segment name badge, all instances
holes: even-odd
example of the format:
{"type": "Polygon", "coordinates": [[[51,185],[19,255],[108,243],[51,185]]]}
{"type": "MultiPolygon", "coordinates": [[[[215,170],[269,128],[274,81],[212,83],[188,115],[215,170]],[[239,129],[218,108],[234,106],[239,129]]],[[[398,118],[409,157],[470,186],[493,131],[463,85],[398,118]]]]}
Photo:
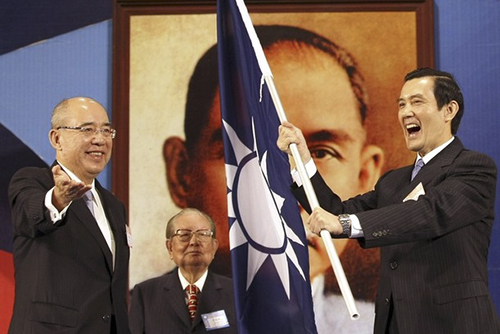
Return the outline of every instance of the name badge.
{"type": "Polygon", "coordinates": [[[213,312],[200,315],[202,319],[204,324],[207,331],[224,328],[226,328],[230,326],[226,315],[224,310],[221,310],[213,312]]]}
{"type": "Polygon", "coordinates": [[[131,230],[129,226],[127,224],[125,225],[126,229],[126,235],[127,243],[129,248],[132,248],[133,243],[132,238],[131,230]]]}

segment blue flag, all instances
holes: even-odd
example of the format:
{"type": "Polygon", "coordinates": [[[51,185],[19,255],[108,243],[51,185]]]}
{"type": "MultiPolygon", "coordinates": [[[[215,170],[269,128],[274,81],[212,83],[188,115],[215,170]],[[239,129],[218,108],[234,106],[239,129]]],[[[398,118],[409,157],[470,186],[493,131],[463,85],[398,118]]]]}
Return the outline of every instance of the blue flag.
{"type": "Polygon", "coordinates": [[[256,34],[252,27],[248,32],[243,21],[250,19],[242,0],[218,0],[217,9],[219,78],[222,120],[222,127],[228,191],[228,216],[230,228],[230,244],[239,334],[267,334],[317,333],[314,318],[309,271],[308,252],[305,232],[297,203],[289,189],[291,183],[290,168],[287,155],[279,150],[277,146],[279,119],[266,83],[263,79],[263,71],[270,75],[260,44],[253,48],[249,34],[256,34]]]}

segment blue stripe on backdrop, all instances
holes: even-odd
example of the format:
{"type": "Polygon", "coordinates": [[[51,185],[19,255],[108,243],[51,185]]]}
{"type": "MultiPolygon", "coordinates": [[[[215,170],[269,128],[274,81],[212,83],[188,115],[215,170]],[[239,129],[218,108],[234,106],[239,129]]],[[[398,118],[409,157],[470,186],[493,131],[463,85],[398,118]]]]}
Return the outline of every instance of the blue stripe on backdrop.
{"type": "MultiPolygon", "coordinates": [[[[47,135],[50,128],[50,118],[52,110],[63,98],[80,95],[92,97],[102,103],[111,115],[111,21],[106,21],[9,53],[0,57],[0,71],[2,75],[0,81],[0,121],[42,158],[47,164],[51,164],[55,156],[54,151],[49,142],[47,135]]],[[[110,165],[98,178],[105,187],[110,188],[110,165]]]]}
{"type": "MultiPolygon", "coordinates": [[[[500,134],[498,127],[500,120],[498,91],[500,74],[500,1],[484,1],[466,0],[458,2],[453,0],[435,0],[438,21],[436,23],[436,40],[437,68],[454,73],[463,91],[465,103],[465,112],[458,134],[465,146],[471,149],[486,153],[495,159],[498,167],[500,167],[500,134]]],[[[496,217],[490,246],[488,266],[489,270],[489,288],[498,311],[500,314],[500,201],[500,186],[497,185],[496,217]]]]}
{"type": "Polygon", "coordinates": [[[30,0],[2,0],[0,3],[0,55],[7,53],[24,46],[46,39],[54,37],[82,27],[106,20],[112,18],[112,1],[94,0],[52,0],[48,1],[30,0]]]}

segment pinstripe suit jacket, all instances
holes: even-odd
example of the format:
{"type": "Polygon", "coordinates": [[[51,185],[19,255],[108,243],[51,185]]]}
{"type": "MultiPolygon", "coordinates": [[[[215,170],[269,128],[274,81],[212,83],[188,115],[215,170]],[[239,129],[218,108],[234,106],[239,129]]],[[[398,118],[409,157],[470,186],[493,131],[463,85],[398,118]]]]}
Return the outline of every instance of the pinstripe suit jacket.
{"type": "Polygon", "coordinates": [[[201,318],[201,314],[224,310],[231,327],[209,331],[215,334],[237,334],[237,331],[232,280],[226,277],[215,274],[209,270],[207,278],[202,291],[198,297],[198,306],[195,318],[191,323],[185,299],[185,293],[181,285],[178,275],[178,268],[162,276],[151,279],[136,285],[133,290],[129,315],[132,334],[172,334],[195,333],[207,333],[201,318]]]}
{"type": "MultiPolygon", "coordinates": [[[[380,280],[377,293],[375,326],[374,333],[385,334],[391,297],[400,333],[408,334],[435,333],[443,334],[500,333],[500,323],[497,313],[489,295],[488,286],[487,259],[493,222],[497,172],[494,161],[485,155],[465,149],[459,139],[455,138],[453,142],[424,166],[414,180],[410,182],[413,165],[390,171],[383,175],[377,183],[374,190],[343,202],[331,191],[318,173],[311,178],[321,207],[335,214],[347,213],[354,214],[359,218],[364,234],[359,240],[362,247],[381,247],[381,259],[380,280]],[[415,200],[403,201],[420,182],[426,194],[415,200]]],[[[294,191],[298,199],[309,210],[303,192],[300,188],[294,191]]]]}
{"type": "Polygon", "coordinates": [[[129,250],[126,241],[126,215],[124,205],[96,181],[95,185],[100,197],[114,236],[116,247],[114,272],[112,268],[112,255],[96,222],[83,199],[73,201],[63,219],[54,225],[44,204],[44,199],[48,190],[54,186],[51,169],[29,167],[20,170],[13,176],[9,188],[9,196],[11,204],[14,229],[15,301],[9,334],[42,334],[46,333],[85,334],[109,334],[111,329],[111,315],[115,316],[118,334],[129,334],[127,308],[126,304],[129,250]]]}

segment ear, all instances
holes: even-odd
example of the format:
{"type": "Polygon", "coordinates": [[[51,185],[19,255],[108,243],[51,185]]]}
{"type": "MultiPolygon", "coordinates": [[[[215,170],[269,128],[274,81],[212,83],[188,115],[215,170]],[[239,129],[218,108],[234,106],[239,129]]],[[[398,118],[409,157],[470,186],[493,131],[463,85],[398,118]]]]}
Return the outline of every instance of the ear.
{"type": "Polygon", "coordinates": [[[48,134],[49,140],[54,149],[57,151],[61,150],[60,138],[59,133],[57,130],[53,129],[51,129],[48,134]]]}
{"type": "Polygon", "coordinates": [[[458,112],[459,111],[459,107],[458,103],[454,100],[453,100],[443,107],[444,112],[443,115],[443,116],[446,122],[451,122],[458,112]]]}
{"type": "Polygon", "coordinates": [[[166,247],[170,256],[170,259],[173,260],[172,249],[172,244],[170,239],[167,239],[166,242],[166,247]]]}
{"type": "Polygon", "coordinates": [[[190,193],[189,158],[186,149],[184,140],[178,137],[170,137],[165,142],[163,148],[163,155],[166,166],[166,175],[168,188],[172,199],[177,206],[183,208],[188,206],[187,200],[190,193]]]}
{"type": "Polygon", "coordinates": [[[384,153],[382,149],[378,146],[374,145],[367,145],[362,149],[361,156],[361,169],[359,175],[360,192],[364,193],[365,192],[372,190],[375,185],[381,174],[382,169],[384,161],[384,153]]]}
{"type": "Polygon", "coordinates": [[[213,254],[212,258],[214,258],[219,246],[219,243],[217,239],[214,239],[212,240],[213,244],[213,254]]]}

